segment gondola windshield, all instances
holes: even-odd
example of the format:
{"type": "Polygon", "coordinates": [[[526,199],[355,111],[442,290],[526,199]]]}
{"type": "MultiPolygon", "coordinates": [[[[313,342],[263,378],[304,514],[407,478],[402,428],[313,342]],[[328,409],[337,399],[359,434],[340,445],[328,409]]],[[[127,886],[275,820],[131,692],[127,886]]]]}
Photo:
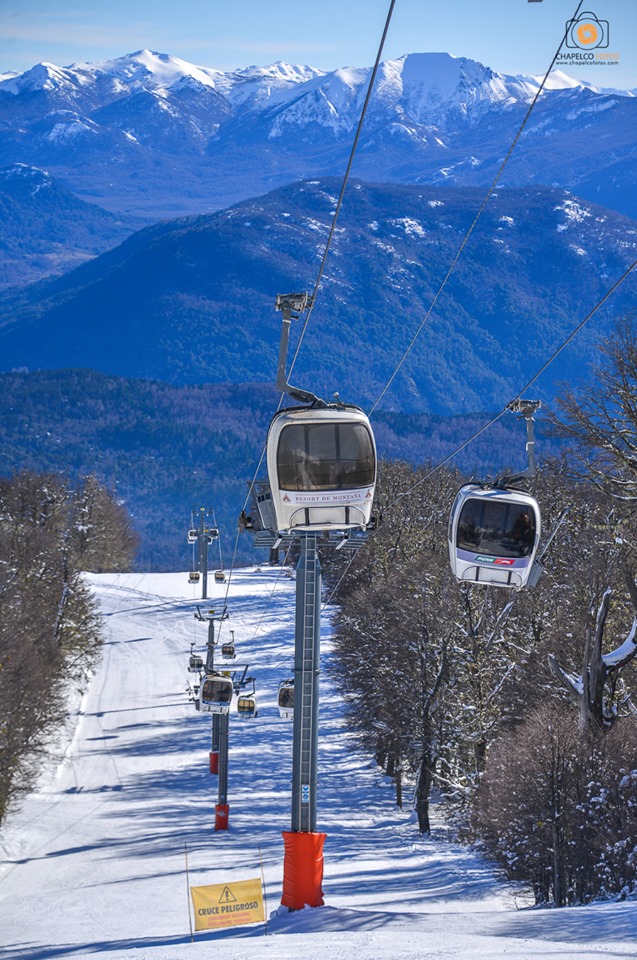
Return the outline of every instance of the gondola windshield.
{"type": "Polygon", "coordinates": [[[285,709],[292,709],[294,705],[294,690],[292,685],[285,684],[280,687],[278,694],[278,706],[285,709]]]}
{"type": "Polygon", "coordinates": [[[530,556],[533,550],[536,534],[536,521],[535,512],[527,505],[474,498],[470,498],[464,503],[458,523],[457,546],[461,549],[494,557],[511,558],[521,558],[530,556]]]}
{"type": "Polygon", "coordinates": [[[203,681],[202,694],[202,700],[205,702],[213,702],[223,704],[230,703],[233,695],[233,687],[231,682],[224,678],[212,677],[208,677],[203,681]]]}
{"type": "Polygon", "coordinates": [[[291,424],[283,428],[278,445],[277,458],[279,486],[284,490],[349,490],[373,485],[375,481],[375,452],[370,432],[364,424],[342,422],[291,424]]]}

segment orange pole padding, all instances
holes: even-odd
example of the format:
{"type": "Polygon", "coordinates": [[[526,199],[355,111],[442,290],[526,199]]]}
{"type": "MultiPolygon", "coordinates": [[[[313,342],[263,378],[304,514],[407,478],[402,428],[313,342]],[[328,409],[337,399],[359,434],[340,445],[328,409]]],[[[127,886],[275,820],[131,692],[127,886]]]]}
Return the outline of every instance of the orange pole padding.
{"type": "Polygon", "coordinates": [[[282,905],[292,910],[302,909],[306,906],[315,907],[324,905],[322,886],[323,872],[323,845],[326,838],[325,833],[283,831],[284,842],[284,868],[282,905]]]}
{"type": "Polygon", "coordinates": [[[213,774],[218,774],[219,756],[219,751],[211,751],[209,755],[210,773],[213,774]]]}
{"type": "Polygon", "coordinates": [[[217,804],[215,807],[215,825],[214,827],[215,831],[224,830],[228,830],[229,820],[229,804],[217,804]]]}

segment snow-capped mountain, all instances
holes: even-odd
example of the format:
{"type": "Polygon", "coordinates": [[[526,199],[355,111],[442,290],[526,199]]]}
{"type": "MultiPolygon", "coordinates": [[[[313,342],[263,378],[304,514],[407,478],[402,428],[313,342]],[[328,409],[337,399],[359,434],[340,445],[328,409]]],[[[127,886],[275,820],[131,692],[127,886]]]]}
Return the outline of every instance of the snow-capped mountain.
{"type": "Polygon", "coordinates": [[[21,75],[7,75],[0,92],[16,97],[43,94],[55,101],[80,110],[89,110],[144,91],[167,97],[169,91],[203,86],[219,93],[231,103],[256,103],[287,90],[325,72],[309,67],[294,66],[280,62],[267,67],[251,67],[228,73],[213,68],[197,66],[179,58],[146,50],[141,51],[109,61],[95,61],[75,64],[62,68],[47,62],[40,63],[21,75]]]}
{"type": "MultiPolygon", "coordinates": [[[[109,61],[81,63],[62,68],[46,62],[0,82],[0,164],[23,163],[47,169],[83,198],[115,212],[142,215],[148,220],[214,210],[307,176],[342,175],[370,78],[369,67],[346,67],[330,72],[281,62],[226,72],[145,50],[109,61]]],[[[482,186],[491,182],[540,84],[538,77],[505,75],[471,59],[443,53],[414,53],[381,63],[353,170],[362,179],[391,182],[482,186]]],[[[637,200],[629,185],[637,156],[637,99],[628,92],[606,92],[555,71],[543,92],[507,168],[505,183],[510,186],[545,185],[561,187],[629,215],[637,217],[637,200]]]]}

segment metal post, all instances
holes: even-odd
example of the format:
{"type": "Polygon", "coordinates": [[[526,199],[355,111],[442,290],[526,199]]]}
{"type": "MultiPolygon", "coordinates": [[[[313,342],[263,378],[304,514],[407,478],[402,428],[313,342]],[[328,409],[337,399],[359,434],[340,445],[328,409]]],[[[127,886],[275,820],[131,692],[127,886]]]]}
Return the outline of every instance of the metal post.
{"type": "Polygon", "coordinates": [[[219,752],[218,775],[218,800],[215,812],[215,831],[227,829],[229,820],[229,806],[227,801],[228,783],[228,751],[229,729],[229,713],[219,714],[219,752]]]}
{"type": "Polygon", "coordinates": [[[301,536],[301,553],[297,568],[295,648],[292,795],[291,831],[315,832],[316,827],[318,734],[320,626],[321,570],[318,554],[318,534],[307,533],[301,536]]]}
{"type": "MultiPolygon", "coordinates": [[[[209,766],[211,774],[218,774],[219,770],[219,745],[220,741],[219,726],[219,715],[214,713],[212,717],[211,736],[211,746],[209,756],[209,766]]],[[[202,617],[200,613],[197,615],[199,619],[208,619],[207,653],[205,667],[205,673],[210,674],[214,672],[215,666],[214,658],[215,642],[215,624],[214,613],[212,610],[208,617],[202,617]]]]}
{"type": "Polygon", "coordinates": [[[219,714],[219,772],[218,795],[218,804],[223,805],[227,804],[228,779],[229,713],[219,714]]]}
{"type": "Polygon", "coordinates": [[[208,674],[214,672],[214,659],[215,637],[214,633],[215,629],[215,620],[212,612],[208,620],[207,655],[205,669],[208,674]]]}
{"type": "Polygon", "coordinates": [[[201,573],[202,587],[202,599],[207,599],[207,585],[208,563],[208,548],[205,519],[205,512],[202,508],[200,519],[200,527],[198,535],[199,555],[199,568],[201,573]]]}
{"type": "Polygon", "coordinates": [[[213,714],[212,719],[211,742],[211,752],[219,754],[219,749],[220,739],[219,722],[220,714],[213,714]]]}
{"type": "Polygon", "coordinates": [[[295,649],[292,796],[291,830],[283,833],[285,851],[282,904],[290,909],[301,909],[305,906],[320,906],[324,903],[322,890],[324,834],[316,831],[319,682],[321,572],[317,546],[318,534],[305,532],[301,537],[301,554],[297,567],[295,649]]]}

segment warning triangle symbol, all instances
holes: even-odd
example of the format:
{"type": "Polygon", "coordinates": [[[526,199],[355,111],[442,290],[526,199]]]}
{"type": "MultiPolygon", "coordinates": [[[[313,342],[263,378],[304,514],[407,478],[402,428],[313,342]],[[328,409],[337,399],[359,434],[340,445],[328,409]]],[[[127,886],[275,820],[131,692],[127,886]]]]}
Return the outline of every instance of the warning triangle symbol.
{"type": "Polygon", "coordinates": [[[236,899],[232,893],[229,887],[226,885],[223,890],[220,898],[218,903],[225,903],[236,902],[236,899]]]}

